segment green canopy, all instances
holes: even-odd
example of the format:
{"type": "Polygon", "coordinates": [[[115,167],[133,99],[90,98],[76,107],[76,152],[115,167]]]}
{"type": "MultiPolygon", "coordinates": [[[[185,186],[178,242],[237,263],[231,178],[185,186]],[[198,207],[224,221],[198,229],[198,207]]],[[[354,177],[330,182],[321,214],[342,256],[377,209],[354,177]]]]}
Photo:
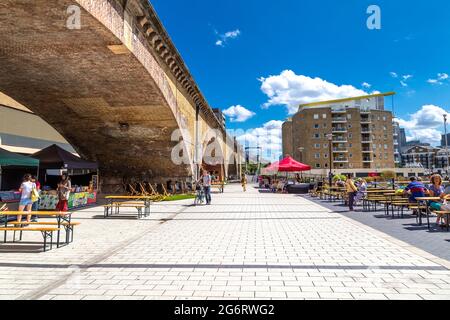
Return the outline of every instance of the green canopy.
{"type": "Polygon", "coordinates": [[[8,151],[0,148],[0,166],[16,166],[35,167],[39,167],[39,160],[29,157],[14,153],[8,151]]]}

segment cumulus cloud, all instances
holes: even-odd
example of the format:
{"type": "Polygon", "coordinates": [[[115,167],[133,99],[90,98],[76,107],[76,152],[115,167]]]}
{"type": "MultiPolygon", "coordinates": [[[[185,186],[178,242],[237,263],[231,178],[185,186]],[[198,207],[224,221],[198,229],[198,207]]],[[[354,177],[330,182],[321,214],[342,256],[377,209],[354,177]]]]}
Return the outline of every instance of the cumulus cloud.
{"type": "Polygon", "coordinates": [[[299,105],[312,102],[359,96],[369,94],[362,90],[358,89],[351,85],[337,85],[317,77],[313,78],[302,75],[298,75],[290,70],[285,70],[280,75],[270,76],[266,78],[260,78],[262,92],[268,96],[269,100],[263,106],[264,109],[272,106],[286,106],[289,114],[297,113],[299,105]]]}
{"type": "Polygon", "coordinates": [[[445,80],[449,79],[449,75],[445,73],[438,73],[436,79],[428,79],[427,82],[431,84],[438,85],[443,85],[445,80]]]}
{"type": "Polygon", "coordinates": [[[231,122],[244,122],[251,118],[255,115],[255,113],[251,111],[240,105],[235,105],[237,106],[232,106],[222,112],[229,118],[231,122]]]}
{"type": "Polygon", "coordinates": [[[404,127],[407,131],[407,136],[408,140],[420,140],[423,142],[427,142],[433,145],[439,145],[441,140],[441,129],[443,125],[443,115],[449,113],[439,106],[431,105],[424,105],[421,109],[414,113],[409,115],[409,120],[399,118],[398,121],[401,127],[404,127]]]}
{"type": "MultiPolygon", "coordinates": [[[[245,147],[249,147],[254,148],[258,146],[262,148],[261,153],[262,157],[267,160],[272,162],[277,161],[282,153],[282,127],[283,121],[273,120],[268,122],[267,122],[261,127],[250,129],[244,132],[233,132],[237,137],[237,140],[245,147]]],[[[256,150],[253,151],[256,153],[256,150]]],[[[232,131],[231,134],[233,135],[232,131]]]]}
{"type": "Polygon", "coordinates": [[[372,85],[366,82],[362,83],[362,85],[363,87],[368,89],[372,87],[372,85]]]}
{"type": "Polygon", "coordinates": [[[238,38],[241,34],[241,31],[238,29],[231,31],[221,34],[217,31],[215,31],[216,35],[220,38],[215,42],[216,46],[225,47],[225,46],[229,40],[238,38]]]}

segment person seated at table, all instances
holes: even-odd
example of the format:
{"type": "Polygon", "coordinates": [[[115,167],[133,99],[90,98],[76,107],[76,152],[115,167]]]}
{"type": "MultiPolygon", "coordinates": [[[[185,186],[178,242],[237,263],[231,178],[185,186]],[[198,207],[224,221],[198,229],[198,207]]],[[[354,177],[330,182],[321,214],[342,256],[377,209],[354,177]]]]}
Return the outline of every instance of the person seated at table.
{"type": "Polygon", "coordinates": [[[270,186],[270,190],[272,193],[276,193],[277,189],[277,187],[278,181],[275,179],[273,179],[271,184],[270,186]]]}
{"type": "Polygon", "coordinates": [[[355,204],[359,204],[367,193],[367,183],[364,179],[360,178],[359,178],[357,182],[357,185],[358,191],[355,198],[355,204]]]}
{"type": "MultiPolygon", "coordinates": [[[[429,195],[432,197],[440,197],[442,201],[430,201],[429,205],[432,210],[441,211],[447,211],[447,209],[448,205],[444,206],[443,201],[446,195],[444,188],[442,184],[442,178],[440,175],[436,174],[431,177],[430,181],[431,183],[428,189],[429,195]]],[[[439,215],[437,218],[436,224],[439,225],[443,225],[447,223],[445,219],[445,221],[441,221],[441,217],[439,215]]]]}
{"type": "MultiPolygon", "coordinates": [[[[417,202],[416,198],[425,197],[425,193],[427,193],[427,190],[423,183],[421,178],[412,177],[410,178],[410,182],[408,185],[404,190],[404,194],[409,194],[409,202],[412,203],[417,203],[417,202]]],[[[413,215],[417,215],[420,213],[415,210],[413,210],[413,215]]]]}

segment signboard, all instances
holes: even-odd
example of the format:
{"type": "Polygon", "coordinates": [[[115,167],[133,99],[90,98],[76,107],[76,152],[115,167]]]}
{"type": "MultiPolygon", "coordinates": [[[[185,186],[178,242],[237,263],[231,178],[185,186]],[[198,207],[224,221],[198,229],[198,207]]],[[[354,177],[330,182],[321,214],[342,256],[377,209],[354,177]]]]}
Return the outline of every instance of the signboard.
{"type": "Polygon", "coordinates": [[[99,183],[98,179],[99,181],[98,177],[99,179],[98,175],[94,175],[92,176],[93,190],[96,191],[98,190],[98,184],[99,183]]]}
{"type": "Polygon", "coordinates": [[[21,193],[20,192],[4,191],[5,192],[0,192],[0,200],[3,202],[10,203],[15,202],[19,202],[21,197],[21,193]]]}

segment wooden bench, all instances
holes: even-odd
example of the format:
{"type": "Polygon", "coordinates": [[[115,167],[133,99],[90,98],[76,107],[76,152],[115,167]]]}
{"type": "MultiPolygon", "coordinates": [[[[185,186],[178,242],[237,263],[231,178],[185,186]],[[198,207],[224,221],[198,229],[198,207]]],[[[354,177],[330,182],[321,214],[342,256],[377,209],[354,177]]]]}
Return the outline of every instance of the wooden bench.
{"type": "MultiPolygon", "coordinates": [[[[61,225],[65,228],[66,234],[66,242],[69,243],[73,242],[74,232],[74,227],[78,226],[82,223],[76,222],[69,222],[71,223],[66,222],[62,222],[61,225]],[[69,233],[70,235],[70,242],[69,239],[69,233]]],[[[28,222],[20,221],[22,222],[15,221],[14,221],[6,223],[9,225],[18,226],[28,225],[33,226],[58,226],[58,222],[28,222]]]]}
{"type": "Polygon", "coordinates": [[[146,205],[142,204],[143,203],[138,204],[120,203],[122,204],[114,203],[112,204],[103,205],[104,211],[104,217],[106,218],[114,214],[119,214],[120,212],[120,208],[136,208],[138,213],[138,219],[140,219],[144,216],[148,216],[146,215],[147,214],[142,212],[142,209],[146,209],[146,205]],[[113,214],[113,209],[115,209],[115,211],[113,214]]]}
{"type": "Polygon", "coordinates": [[[50,239],[50,250],[52,249],[53,239],[53,232],[61,230],[58,228],[46,228],[42,227],[38,228],[14,227],[1,227],[0,230],[5,232],[12,231],[14,232],[13,237],[13,244],[15,241],[15,234],[16,232],[20,232],[20,238],[18,239],[22,240],[22,234],[24,231],[27,232],[41,232],[42,236],[43,236],[44,244],[43,251],[45,252],[47,249],[47,240],[50,239]]]}
{"type": "Polygon", "coordinates": [[[446,218],[446,223],[447,231],[450,231],[450,221],[449,223],[450,217],[450,211],[434,211],[434,213],[440,217],[442,217],[446,216],[447,220],[446,218]]]}
{"type": "Polygon", "coordinates": [[[214,183],[212,185],[211,183],[211,188],[216,188],[220,190],[218,191],[222,193],[224,192],[224,188],[225,184],[223,183],[220,184],[214,183]]]}

